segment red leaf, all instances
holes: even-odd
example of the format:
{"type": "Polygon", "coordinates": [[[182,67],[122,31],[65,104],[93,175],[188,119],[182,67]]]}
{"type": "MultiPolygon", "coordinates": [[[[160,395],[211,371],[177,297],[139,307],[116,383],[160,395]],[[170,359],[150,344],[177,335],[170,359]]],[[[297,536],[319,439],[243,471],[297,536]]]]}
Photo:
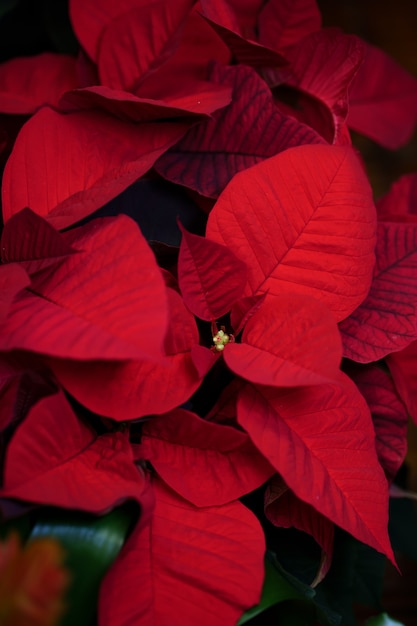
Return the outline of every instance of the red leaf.
{"type": "Polygon", "coordinates": [[[417,423],[417,341],[412,341],[405,349],[392,353],[388,355],[386,361],[395,384],[397,391],[407,408],[408,412],[415,423],[417,423]]]}
{"type": "Polygon", "coordinates": [[[396,391],[391,377],[377,366],[354,366],[348,372],[367,402],[370,409],[376,433],[376,448],[379,460],[389,481],[393,481],[404,460],[407,450],[407,436],[408,416],[407,411],[396,391]]]}
{"type": "Polygon", "coordinates": [[[76,88],[78,84],[76,73],[76,59],[70,56],[46,52],[35,56],[15,58],[0,64],[0,109],[1,113],[26,114],[32,114],[43,105],[58,106],[59,99],[65,92],[76,88]]]}
{"type": "Polygon", "coordinates": [[[245,264],[225,247],[200,236],[187,232],[185,228],[180,225],[182,237],[178,261],[178,281],[185,303],[190,311],[202,320],[211,321],[217,319],[229,312],[233,303],[241,296],[245,286],[247,272],[245,264]]]}
{"type": "Polygon", "coordinates": [[[8,447],[6,458],[2,498],[13,498],[50,505],[93,512],[104,512],[129,498],[134,498],[139,501],[146,485],[145,477],[135,465],[127,433],[108,433],[98,437],[77,419],[62,392],[42,400],[33,407],[25,421],[18,428],[8,447]]]}
{"type": "Polygon", "coordinates": [[[101,589],[99,612],[101,626],[136,624],[143,626],[170,626],[175,615],[183,626],[212,626],[217,623],[226,626],[233,626],[245,610],[259,602],[264,574],[263,560],[265,547],[263,533],[256,517],[238,501],[219,507],[199,509],[181,499],[158,481],[154,482],[156,500],[155,511],[149,526],[133,534],[103,582],[101,589]]]}
{"type": "MultiPolygon", "coordinates": [[[[65,234],[66,243],[83,251],[65,258],[59,266],[54,266],[32,277],[31,293],[25,293],[16,299],[8,319],[3,325],[0,337],[2,350],[23,349],[66,358],[83,360],[145,358],[153,361],[162,356],[162,348],[167,319],[166,293],[163,279],[151,250],[134,222],[125,216],[95,221],[65,234]]],[[[73,363],[75,369],[79,366],[73,363]]]]}
{"type": "Polygon", "coordinates": [[[5,267],[0,267],[0,323],[5,320],[17,295],[31,283],[29,277],[23,268],[16,264],[11,264],[5,267]]]}
{"type": "Polygon", "coordinates": [[[186,125],[178,123],[140,124],[134,125],[116,119],[98,111],[74,113],[66,116],[45,108],[37,112],[23,127],[17,138],[14,148],[5,168],[2,191],[4,222],[27,205],[38,215],[48,216],[48,220],[57,228],[65,228],[90,214],[123,191],[149,169],[158,157],[180,138],[186,129],[186,125]]]}
{"type": "Polygon", "coordinates": [[[315,0],[271,0],[264,4],[259,14],[258,22],[259,40],[261,44],[278,51],[282,50],[296,43],[308,35],[320,29],[321,25],[321,15],[315,0]]]}
{"type": "Polygon", "coordinates": [[[293,527],[312,536],[322,549],[322,559],[315,577],[310,586],[314,587],[322,581],[328,572],[332,562],[334,537],[334,525],[310,505],[297,498],[293,492],[287,488],[280,477],[276,475],[269,483],[265,496],[265,513],[270,522],[279,527],[288,528],[293,527]]]}
{"type": "Polygon", "coordinates": [[[195,0],[176,0],[172,2],[139,2],[129,10],[116,16],[102,30],[98,46],[97,59],[101,83],[115,89],[130,91],[136,91],[141,81],[145,78],[146,74],[154,71],[168,59],[179,43],[180,29],[184,24],[195,0]]]}
{"type": "Polygon", "coordinates": [[[177,409],[168,414],[153,418],[143,425],[141,443],[141,457],[149,460],[159,475],[174,491],[193,504],[199,507],[218,506],[237,499],[259,487],[273,474],[274,470],[253,445],[247,434],[235,428],[207,421],[188,411],[177,409]]]}
{"type": "MultiPolygon", "coordinates": [[[[61,383],[78,401],[91,410],[102,415],[121,421],[138,418],[147,415],[165,413],[186,402],[201,384],[201,378],[193,363],[191,348],[198,343],[198,331],[194,317],[186,309],[179,294],[171,289],[167,290],[170,313],[169,325],[164,347],[165,356],[156,363],[155,359],[137,360],[122,363],[97,361],[86,364],[54,359],[49,361],[49,365],[61,383]]],[[[155,329],[149,336],[149,342],[155,341],[157,346],[164,332],[155,329]]],[[[148,312],[149,320],[153,315],[148,312]]],[[[142,330],[142,334],[148,334],[142,330]]]]}
{"type": "Polygon", "coordinates": [[[417,123],[417,79],[411,75],[403,68],[381,50],[367,43],[364,62],[350,89],[350,102],[348,124],[352,129],[369,137],[388,149],[398,149],[409,141],[417,123]]]}
{"type": "Polygon", "coordinates": [[[332,384],[283,390],[247,385],[241,390],[238,405],[238,420],[248,433],[255,444],[298,497],[312,506],[320,513],[363,542],[393,558],[387,531],[388,513],[388,484],[377,458],[375,447],[375,435],[368,407],[356,388],[347,377],[341,377],[339,384],[332,384]]]}
{"type": "Polygon", "coordinates": [[[290,294],[266,301],[249,320],[242,335],[242,343],[231,343],[226,346],[223,353],[226,364],[236,374],[252,382],[272,386],[288,387],[319,384],[338,377],[340,363],[342,356],[342,347],[339,333],[335,319],[327,307],[312,298],[290,294]]]}
{"type": "Polygon", "coordinates": [[[393,184],[388,193],[377,202],[377,208],[378,214],[381,220],[388,221],[395,217],[417,216],[417,174],[411,173],[401,177],[393,184]]]}
{"type": "Polygon", "coordinates": [[[367,298],[340,326],[344,347],[344,355],[352,360],[365,363],[379,360],[391,352],[401,350],[417,337],[417,287],[415,279],[417,268],[417,224],[387,223],[379,223],[378,228],[378,238],[376,250],[376,268],[371,288],[367,298]]]}
{"type": "Polygon", "coordinates": [[[212,80],[225,86],[231,85],[233,89],[232,102],[226,109],[216,112],[211,118],[190,129],[183,139],[158,160],[156,168],[161,175],[174,182],[191,188],[206,196],[217,197],[231,179],[236,173],[249,167],[288,148],[308,143],[326,143],[315,131],[291,117],[285,115],[275,106],[270,89],[253,69],[243,66],[224,67],[217,65],[210,76],[212,80]],[[239,132],[232,131],[239,126],[239,132]]]}
{"type": "Polygon", "coordinates": [[[233,304],[230,316],[231,325],[236,337],[241,332],[246,324],[250,319],[259,309],[265,300],[265,294],[261,296],[251,296],[242,298],[233,304]]]}
{"type": "Polygon", "coordinates": [[[344,319],[363,301],[369,290],[374,262],[376,220],[371,190],[362,168],[350,147],[322,146],[301,146],[286,151],[236,175],[219,198],[208,219],[207,238],[225,245],[248,265],[248,283],[245,295],[257,295],[268,292],[267,299],[285,293],[296,293],[310,295],[323,302],[330,308],[338,320],[344,319]]]}

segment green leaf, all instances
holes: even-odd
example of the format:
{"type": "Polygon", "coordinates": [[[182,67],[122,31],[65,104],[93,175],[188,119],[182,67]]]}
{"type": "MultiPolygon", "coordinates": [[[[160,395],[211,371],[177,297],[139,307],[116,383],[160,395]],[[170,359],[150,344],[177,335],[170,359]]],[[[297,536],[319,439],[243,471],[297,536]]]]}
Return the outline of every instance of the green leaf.
{"type": "Polygon", "coordinates": [[[365,622],[366,626],[403,626],[405,625],[389,617],[387,613],[383,613],[378,616],[373,617],[365,622]]]}
{"type": "Polygon", "coordinates": [[[54,537],[60,542],[66,553],[65,565],[70,572],[71,582],[66,601],[68,608],[67,612],[61,622],[61,626],[90,626],[96,611],[97,601],[100,584],[103,577],[117,556],[137,515],[138,508],[130,502],[101,517],[80,512],[55,509],[43,509],[40,514],[32,530],[29,539],[44,537],[54,537]]]}

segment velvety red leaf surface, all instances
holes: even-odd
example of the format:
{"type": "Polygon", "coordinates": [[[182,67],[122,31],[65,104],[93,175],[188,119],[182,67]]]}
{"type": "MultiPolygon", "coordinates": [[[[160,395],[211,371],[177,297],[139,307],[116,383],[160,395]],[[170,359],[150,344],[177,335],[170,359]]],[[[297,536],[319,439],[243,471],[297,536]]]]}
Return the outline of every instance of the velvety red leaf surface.
{"type": "Polygon", "coordinates": [[[139,501],[146,485],[145,475],[135,466],[127,432],[109,433],[99,436],[78,420],[64,396],[62,392],[44,399],[34,406],[25,421],[19,426],[8,447],[6,457],[2,497],[13,498],[49,505],[95,512],[104,512],[129,498],[134,498],[139,501]]]}
{"type": "Polygon", "coordinates": [[[98,46],[97,61],[101,83],[115,89],[130,91],[135,91],[148,72],[154,71],[167,60],[179,43],[180,28],[184,23],[194,3],[194,0],[175,0],[171,2],[139,2],[128,11],[118,15],[102,30],[98,46]]]}
{"type": "Polygon", "coordinates": [[[23,292],[16,298],[7,320],[2,324],[0,338],[1,350],[22,349],[65,358],[86,360],[144,358],[153,361],[163,357],[163,343],[168,314],[164,281],[152,252],[136,224],[125,215],[95,221],[63,235],[68,246],[78,249],[79,253],[66,257],[59,266],[55,265],[32,277],[30,292],[23,292]]]}
{"type": "Polygon", "coordinates": [[[263,532],[257,518],[238,501],[218,507],[197,508],[183,500],[159,481],[154,480],[156,501],[154,514],[149,525],[133,534],[103,581],[100,594],[99,617],[101,626],[123,626],[139,623],[144,626],[170,626],[175,619],[185,626],[220,624],[224,626],[234,626],[245,610],[259,602],[264,574],[263,562],[265,549],[263,532]]]}
{"type": "Polygon", "coordinates": [[[245,292],[247,296],[268,293],[267,298],[285,293],[294,293],[310,295],[326,304],[339,321],[356,309],[368,293],[373,273],[376,219],[370,186],[361,166],[350,147],[322,146],[316,145],[293,148],[236,175],[220,196],[208,219],[207,237],[229,247],[248,267],[248,285],[245,292]]]}
{"type": "Polygon", "coordinates": [[[388,221],[388,215],[391,219],[396,216],[399,218],[403,216],[417,216],[417,174],[411,173],[400,177],[392,186],[387,194],[377,201],[377,209],[380,219],[388,221]]]}
{"type": "Polygon", "coordinates": [[[319,9],[315,0],[269,0],[269,2],[264,3],[259,13],[258,22],[258,37],[261,44],[273,49],[282,51],[296,43],[305,37],[321,28],[321,15],[319,9]]]}
{"type": "Polygon", "coordinates": [[[233,87],[232,102],[227,108],[215,113],[212,118],[190,129],[183,139],[157,161],[156,170],[167,179],[195,190],[206,196],[217,197],[236,173],[249,167],[288,148],[304,144],[325,143],[324,139],[312,129],[280,111],[274,103],[270,89],[253,69],[243,66],[224,67],[217,65],[211,73],[211,80],[223,85],[233,87]]]}
{"type": "Polygon", "coordinates": [[[363,64],[349,91],[349,107],[348,124],[352,129],[369,137],[388,149],[397,149],[409,141],[417,123],[417,80],[383,51],[367,42],[365,50],[366,52],[363,64]]]}
{"type": "Polygon", "coordinates": [[[366,363],[379,360],[389,353],[403,349],[417,337],[417,286],[415,282],[417,267],[417,224],[388,223],[380,222],[378,226],[378,238],[376,250],[376,265],[373,281],[368,297],[340,326],[343,342],[345,356],[360,363],[366,363]]]}
{"type": "MultiPolygon", "coordinates": [[[[164,342],[164,356],[156,362],[156,352],[153,359],[130,360],[123,363],[95,361],[84,368],[84,364],[55,359],[49,361],[49,365],[63,386],[79,401],[85,406],[96,413],[121,421],[138,418],[146,415],[166,413],[187,401],[200,385],[202,376],[206,371],[199,374],[194,364],[191,351],[193,346],[198,345],[199,337],[194,316],[186,309],[181,297],[175,290],[167,289],[169,313],[169,323],[164,342]]],[[[150,332],[148,339],[155,342],[154,352],[164,336],[163,328],[150,332]]]]}
{"type": "Polygon", "coordinates": [[[242,298],[235,302],[231,310],[230,317],[231,325],[235,335],[238,335],[243,329],[246,324],[250,319],[259,309],[265,300],[265,294],[260,296],[250,296],[242,298]]]}
{"type": "Polygon", "coordinates": [[[389,375],[377,366],[368,365],[366,366],[358,366],[350,368],[348,372],[364,397],[370,409],[376,434],[376,448],[379,460],[389,481],[393,481],[404,460],[407,450],[407,437],[408,415],[406,407],[401,400],[389,375]]]}
{"type": "Polygon", "coordinates": [[[168,414],[153,418],[144,424],[141,441],[141,458],[149,460],[158,474],[174,491],[193,504],[199,507],[218,506],[237,499],[259,487],[274,473],[274,469],[262,456],[255,447],[247,434],[230,426],[221,425],[202,419],[193,413],[182,409],[178,409],[168,414]]]}
{"type": "Polygon", "coordinates": [[[387,531],[388,513],[388,483],[376,455],[374,430],[370,413],[365,401],[348,377],[341,377],[339,383],[281,390],[247,384],[241,391],[238,403],[238,421],[246,430],[257,447],[275,468],[294,493],[331,521],[338,525],[358,539],[393,559],[387,531]]]}
{"type": "Polygon", "coordinates": [[[17,57],[0,64],[0,109],[1,113],[26,114],[32,114],[43,105],[58,106],[59,99],[65,92],[76,88],[78,84],[76,69],[76,59],[68,55],[45,52],[41,54],[29,57],[17,57]]]}
{"type": "Polygon", "coordinates": [[[24,269],[18,265],[13,263],[7,266],[0,266],[0,321],[5,320],[11,308],[17,294],[30,285],[30,278],[24,269]]]}
{"type": "Polygon", "coordinates": [[[279,298],[271,299],[264,303],[248,322],[243,332],[241,343],[231,343],[226,346],[223,353],[226,364],[236,374],[252,382],[265,385],[286,387],[319,384],[338,377],[340,363],[342,356],[342,345],[336,321],[328,308],[318,301],[311,298],[292,294],[284,294],[279,298]]]}
{"type": "Polygon", "coordinates": [[[322,515],[312,506],[296,497],[294,493],[286,487],[281,478],[276,475],[269,482],[265,495],[265,513],[270,522],[279,527],[288,528],[295,528],[311,535],[322,548],[322,559],[314,580],[310,583],[313,587],[323,580],[330,568],[332,562],[334,535],[334,526],[332,522],[322,515]]]}
{"type": "Polygon", "coordinates": [[[4,222],[21,209],[29,206],[36,213],[46,217],[56,228],[65,228],[90,214],[120,193],[147,171],[159,156],[181,137],[187,127],[182,123],[146,124],[132,125],[98,111],[85,111],[64,115],[44,107],[26,123],[19,134],[4,172],[2,188],[3,214],[4,222]]]}
{"type": "Polygon", "coordinates": [[[200,118],[210,114],[219,108],[226,106],[230,101],[230,88],[207,82],[195,81],[188,88],[187,92],[183,93],[179,90],[172,95],[166,92],[162,100],[141,97],[122,91],[117,91],[104,86],[95,86],[74,90],[65,94],[60,102],[60,109],[71,112],[78,110],[98,108],[111,114],[122,120],[137,122],[151,121],[158,119],[187,118],[187,121],[196,121],[200,118]]]}
{"type": "Polygon", "coordinates": [[[221,317],[230,311],[232,305],[242,294],[246,283],[247,269],[245,264],[241,261],[227,248],[200,236],[188,232],[184,227],[180,226],[182,237],[178,260],[178,281],[184,301],[189,310],[202,320],[211,321],[221,317]]]}
{"type": "Polygon", "coordinates": [[[391,353],[387,356],[386,361],[393,379],[397,391],[407,408],[409,414],[415,423],[417,423],[417,341],[413,341],[407,347],[400,351],[391,353]]]}

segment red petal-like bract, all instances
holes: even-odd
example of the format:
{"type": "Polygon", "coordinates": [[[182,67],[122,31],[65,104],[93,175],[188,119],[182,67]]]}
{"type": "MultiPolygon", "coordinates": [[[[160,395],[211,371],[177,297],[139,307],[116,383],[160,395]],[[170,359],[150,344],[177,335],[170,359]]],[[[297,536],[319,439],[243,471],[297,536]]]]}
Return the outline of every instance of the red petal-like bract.
{"type": "Polygon", "coordinates": [[[378,226],[378,238],[376,250],[376,264],[375,273],[368,297],[340,326],[344,347],[344,356],[361,363],[376,361],[392,352],[400,350],[417,338],[417,285],[415,280],[417,269],[417,224],[411,224],[380,222],[378,226]]]}
{"type": "Polygon", "coordinates": [[[364,62],[350,88],[348,124],[352,129],[369,137],[383,146],[393,150],[397,149],[409,141],[417,123],[417,80],[383,51],[367,43],[364,62]]]}
{"type": "Polygon", "coordinates": [[[188,126],[180,123],[148,123],[134,125],[117,119],[98,111],[85,111],[64,115],[45,107],[36,113],[22,128],[5,168],[2,187],[3,217],[5,221],[25,207],[29,207],[36,213],[46,217],[57,229],[65,228],[90,214],[120,193],[152,167],[157,158],[182,136],[188,126]]]}
{"type": "Polygon", "coordinates": [[[101,83],[112,88],[136,92],[141,79],[145,78],[146,74],[155,70],[168,59],[178,44],[178,31],[185,21],[195,0],[173,0],[169,2],[139,2],[132,9],[117,16],[104,28],[100,36],[97,59],[101,83]]]}
{"type": "Polygon", "coordinates": [[[136,224],[126,216],[97,220],[63,235],[68,245],[81,251],[65,258],[59,266],[52,266],[33,276],[30,293],[24,293],[14,300],[8,319],[1,325],[0,350],[23,349],[64,358],[85,360],[146,358],[152,361],[162,357],[164,336],[167,322],[167,307],[164,281],[152,252],[136,224]]]}
{"type": "Polygon", "coordinates": [[[417,216],[417,173],[411,173],[400,177],[392,186],[387,194],[376,203],[378,215],[381,220],[385,220],[386,216],[389,216],[388,220],[396,216],[399,218],[403,216],[417,216]]]}
{"type": "Polygon", "coordinates": [[[403,350],[389,354],[386,360],[388,367],[393,378],[396,389],[402,400],[405,404],[412,419],[417,425],[417,341],[413,341],[403,350]]]}
{"type": "Polygon", "coordinates": [[[237,499],[259,487],[273,474],[274,470],[257,450],[246,433],[231,427],[204,420],[189,411],[178,409],[168,414],[153,418],[144,424],[141,441],[141,457],[149,460],[159,475],[174,491],[193,504],[199,507],[219,506],[237,499]]]}
{"type": "Polygon", "coordinates": [[[342,357],[342,348],[340,336],[335,319],[327,307],[318,301],[311,298],[292,294],[284,294],[280,297],[268,300],[249,320],[244,330],[241,343],[231,343],[226,346],[223,353],[226,364],[236,374],[252,382],[271,386],[290,387],[319,384],[338,378],[340,362],[342,357]]]}
{"type": "Polygon", "coordinates": [[[368,294],[374,265],[376,218],[370,186],[361,166],[352,149],[348,147],[314,145],[292,148],[235,176],[220,196],[209,217],[206,237],[229,247],[248,267],[248,284],[245,295],[268,293],[267,298],[285,293],[296,293],[309,295],[325,303],[333,312],[337,320],[342,320],[355,310],[368,294]]]}
{"type": "Polygon", "coordinates": [[[388,484],[377,458],[375,447],[375,435],[371,417],[365,401],[348,377],[341,377],[339,383],[281,390],[247,384],[241,391],[238,403],[238,420],[248,433],[257,447],[273,466],[296,495],[326,517],[360,540],[393,559],[387,531],[388,515],[388,484]]]}
{"type": "Polygon", "coordinates": [[[95,512],[104,512],[129,498],[140,500],[146,485],[146,478],[135,465],[127,433],[108,433],[98,437],[76,417],[64,395],[60,392],[41,400],[30,412],[28,416],[18,428],[8,447],[6,457],[2,497],[13,498],[60,507],[95,512]]]}
{"type": "Polygon", "coordinates": [[[57,106],[61,96],[67,91],[74,89],[79,85],[76,74],[76,59],[70,56],[46,52],[35,56],[14,58],[0,65],[0,112],[20,115],[33,113],[43,105],[57,106]]]}
{"type": "MultiPolygon", "coordinates": [[[[160,414],[170,411],[188,400],[201,383],[201,377],[194,365],[191,352],[192,347],[198,343],[199,337],[194,316],[185,307],[181,297],[175,290],[167,289],[169,312],[169,324],[164,344],[164,357],[157,362],[153,359],[132,360],[124,363],[97,361],[86,364],[54,359],[49,362],[52,369],[63,386],[82,404],[96,413],[121,421],[137,418],[151,414],[160,414]]],[[[164,333],[162,328],[152,332],[147,339],[151,342],[155,341],[155,351],[164,333]]],[[[153,313],[147,313],[150,319],[153,313]]]]}
{"type": "Polygon", "coordinates": [[[315,0],[269,0],[269,2],[264,3],[259,13],[258,22],[258,37],[261,44],[278,51],[282,51],[286,48],[297,43],[302,39],[312,33],[319,30],[321,26],[321,17],[319,9],[315,0]]]}
{"type": "Polygon", "coordinates": [[[188,232],[181,225],[182,237],[178,261],[178,281],[184,301],[189,310],[202,320],[213,321],[229,312],[234,302],[241,297],[246,284],[247,271],[245,263],[240,260],[226,247],[200,236],[188,232]]]}
{"type": "Polygon", "coordinates": [[[311,535],[321,547],[323,552],[320,566],[310,586],[315,586],[324,579],[332,563],[334,534],[334,526],[332,522],[322,515],[312,506],[296,497],[294,493],[287,488],[280,477],[276,476],[270,480],[265,496],[265,515],[275,526],[287,528],[293,527],[311,535]]]}
{"type": "Polygon", "coordinates": [[[17,264],[11,264],[5,267],[0,265],[0,322],[6,319],[14,300],[18,293],[30,285],[30,279],[25,270],[17,264]]]}
{"type": "Polygon", "coordinates": [[[208,626],[234,626],[244,611],[259,602],[264,574],[263,558],[265,549],[263,532],[257,518],[238,501],[218,507],[199,509],[188,503],[158,481],[154,481],[156,499],[155,510],[149,526],[134,532],[104,580],[101,588],[99,618],[101,626],[127,626],[134,623],[143,626],[170,626],[174,624],[208,626]]]}
{"type": "Polygon", "coordinates": [[[232,101],[227,108],[217,112],[209,119],[190,129],[183,139],[158,160],[155,167],[161,175],[174,182],[188,187],[206,196],[216,198],[236,173],[249,167],[288,148],[304,144],[325,143],[324,139],[308,126],[281,112],[274,102],[269,88],[253,69],[243,66],[224,67],[217,65],[212,71],[211,80],[226,86],[233,86],[232,101]]]}
{"type": "Polygon", "coordinates": [[[389,481],[393,481],[404,460],[407,450],[407,436],[408,416],[406,408],[397,393],[392,380],[388,374],[378,367],[366,365],[368,366],[357,366],[349,370],[349,374],[366,400],[371,412],[376,434],[376,448],[379,460],[389,481]]]}

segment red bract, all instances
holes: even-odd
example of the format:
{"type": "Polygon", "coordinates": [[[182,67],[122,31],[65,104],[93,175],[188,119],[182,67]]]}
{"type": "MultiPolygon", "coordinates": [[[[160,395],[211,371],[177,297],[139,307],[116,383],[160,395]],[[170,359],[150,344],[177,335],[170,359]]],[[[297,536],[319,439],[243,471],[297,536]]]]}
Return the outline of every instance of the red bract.
{"type": "Polygon", "coordinates": [[[326,143],[314,130],[280,111],[273,101],[270,89],[252,69],[244,66],[223,67],[218,64],[211,73],[211,81],[233,88],[231,104],[225,109],[215,112],[211,118],[190,129],[184,138],[158,160],[156,164],[157,171],[169,180],[191,188],[203,195],[217,197],[236,173],[249,167],[288,148],[304,144],[326,143]],[[240,130],[235,132],[237,125],[240,130]]]}
{"type": "Polygon", "coordinates": [[[101,626],[111,626],[118,624],[139,623],[144,626],[170,626],[174,615],[184,624],[233,626],[245,610],[259,602],[264,573],[263,561],[265,548],[263,532],[256,517],[238,501],[218,507],[196,508],[178,496],[156,479],[153,484],[156,500],[154,514],[149,526],[134,533],[104,580],[101,590],[99,613],[101,626]]]}
{"type": "Polygon", "coordinates": [[[268,298],[286,293],[306,294],[324,302],[340,321],[356,309],[368,293],[373,273],[376,220],[370,187],[363,171],[352,150],[348,147],[318,146],[301,146],[286,151],[236,175],[219,198],[209,217],[206,237],[229,247],[248,267],[248,284],[245,295],[255,295],[266,293],[268,298]]]}
{"type": "Polygon", "coordinates": [[[6,267],[0,267],[0,291],[1,295],[0,300],[0,321],[2,322],[6,319],[15,298],[18,294],[30,284],[30,279],[25,270],[17,264],[12,264],[6,267]]]}
{"type": "Polygon", "coordinates": [[[259,41],[261,44],[274,49],[282,51],[291,46],[312,33],[319,30],[321,26],[321,15],[315,0],[270,0],[263,4],[259,13],[258,22],[259,41]]]}
{"type": "Polygon", "coordinates": [[[74,113],[69,115],[63,115],[44,107],[23,128],[18,137],[4,172],[2,190],[3,212],[4,221],[27,206],[40,215],[45,216],[57,228],[67,227],[88,215],[117,195],[150,169],[157,158],[183,135],[187,126],[179,123],[168,123],[132,125],[109,116],[99,111],[74,113]]]}
{"type": "Polygon", "coordinates": [[[393,184],[388,193],[377,202],[377,207],[378,215],[382,221],[400,220],[406,216],[417,216],[417,173],[412,173],[403,176],[393,184]]]}
{"type": "Polygon", "coordinates": [[[361,363],[373,362],[392,352],[400,350],[417,338],[417,286],[415,280],[417,268],[417,224],[407,224],[383,222],[378,225],[378,238],[376,250],[376,265],[373,281],[368,297],[340,326],[343,339],[345,356],[361,363]]]}
{"type": "Polygon", "coordinates": [[[256,446],[274,467],[295,494],[327,518],[360,540],[393,558],[387,531],[388,484],[376,455],[373,426],[369,410],[362,396],[347,377],[341,377],[338,383],[283,390],[247,384],[240,392],[238,403],[238,420],[248,433],[256,446]]]}
{"type": "Polygon", "coordinates": [[[409,414],[415,423],[417,422],[417,341],[414,341],[401,351],[391,353],[387,357],[387,364],[394,381],[396,389],[402,400],[406,406],[409,414]]]}

